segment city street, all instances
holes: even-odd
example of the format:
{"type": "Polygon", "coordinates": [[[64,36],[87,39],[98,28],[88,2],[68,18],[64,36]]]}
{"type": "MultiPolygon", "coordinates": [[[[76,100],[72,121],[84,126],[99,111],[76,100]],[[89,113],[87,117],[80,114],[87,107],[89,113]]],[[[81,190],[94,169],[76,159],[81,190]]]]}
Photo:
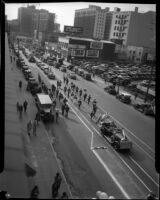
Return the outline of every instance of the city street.
{"type": "Polygon", "coordinates": [[[68,3],[43,3],[17,4],[5,4],[5,59],[5,90],[5,96],[4,169],[0,176],[0,198],[63,199],[148,199],[159,200],[159,173],[157,165],[156,133],[155,122],[157,113],[155,104],[156,82],[156,4],[104,3],[99,2],[95,3],[74,2],[68,3]]]}
{"type": "MultiPolygon", "coordinates": [[[[98,100],[98,105],[101,110],[109,112],[112,116],[118,120],[121,126],[126,127],[127,132],[128,136],[133,142],[133,147],[129,155],[115,152],[100,135],[97,127],[94,122],[90,122],[89,113],[91,112],[91,108],[85,103],[83,103],[81,110],[77,110],[76,102],[74,103],[70,102],[71,110],[70,117],[74,117],[76,122],[78,117],[78,127],[81,127],[77,129],[77,125],[70,120],[64,121],[63,126],[66,131],[68,126],[70,131],[61,136],[55,133],[60,131],[53,131],[57,128],[53,125],[46,128],[51,132],[56,135],[57,141],[61,140],[60,144],[55,143],[55,148],[58,155],[60,156],[64,163],[65,169],[67,171],[68,161],[66,154],[72,155],[72,160],[76,159],[76,164],[77,162],[77,157],[79,161],[79,156],[76,155],[80,153],[87,159],[88,163],[92,163],[89,167],[94,166],[95,170],[95,162],[94,164],[89,160],[92,156],[89,148],[94,144],[95,147],[108,147],[104,150],[100,150],[96,151],[96,155],[98,151],[98,160],[102,163],[101,159],[102,157],[104,162],[106,160],[108,167],[108,157],[106,154],[110,153],[113,157],[114,154],[116,160],[121,164],[122,173],[120,177],[119,176],[120,181],[125,180],[122,176],[124,168],[130,175],[134,181],[134,184],[139,185],[138,190],[145,196],[150,189],[156,193],[158,192],[158,177],[157,173],[155,169],[154,150],[155,135],[154,131],[155,127],[155,119],[145,116],[135,110],[131,107],[120,102],[114,97],[107,94],[103,91],[104,84],[99,82],[100,81],[89,82],[85,80],[80,77],[79,76],[77,81],[71,80],[77,85],[82,88],[86,88],[89,93],[98,100]],[[75,147],[81,150],[75,154],[76,151],[69,148],[74,146],[71,142],[74,138],[75,147]],[[86,134],[87,130],[83,130],[84,128],[89,130],[90,134],[86,134]],[[63,146],[64,150],[62,152],[62,147],[63,146]],[[63,139],[65,134],[65,141],[63,139]],[[65,144],[61,145],[63,140],[63,142],[65,144]],[[88,144],[85,145],[86,140],[88,144]],[[74,130],[80,130],[77,132],[74,130]],[[69,134],[71,138],[69,140],[69,134]],[[99,159],[99,154],[101,157],[99,159]],[[87,151],[87,147],[89,151],[87,151]]],[[[43,81],[50,87],[50,83],[56,83],[56,81],[50,81],[44,73],[34,64],[28,63],[35,75],[40,74],[43,81]]],[[[62,80],[64,74],[55,68],[51,70],[53,70],[57,77],[57,78],[62,80]]],[[[135,195],[131,197],[136,199],[135,193],[132,185],[132,191],[135,195]]],[[[128,181],[126,186],[130,192],[128,181]]],[[[69,169],[73,165],[69,162],[69,169]]],[[[74,164],[73,169],[75,170],[76,166],[74,164]]],[[[112,174],[113,172],[113,166],[109,169],[112,169],[112,174]]],[[[84,182],[80,187],[84,186],[84,182]]],[[[95,155],[95,151],[92,151],[93,153],[95,155]]],[[[86,192],[90,189],[87,188],[86,192]]],[[[82,189],[81,193],[85,190],[82,189]]],[[[138,196],[141,195],[137,192],[138,196]]],[[[119,170],[119,167],[115,169],[119,170]]],[[[75,178],[71,181],[75,180],[75,178]]]]}

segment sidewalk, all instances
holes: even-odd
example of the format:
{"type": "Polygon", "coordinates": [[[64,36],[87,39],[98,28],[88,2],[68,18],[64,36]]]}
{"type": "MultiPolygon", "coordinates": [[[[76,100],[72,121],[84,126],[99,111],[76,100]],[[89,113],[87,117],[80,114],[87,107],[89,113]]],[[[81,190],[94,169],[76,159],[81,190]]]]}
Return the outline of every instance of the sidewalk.
{"type": "MultiPolygon", "coordinates": [[[[12,101],[13,109],[15,110],[13,118],[15,123],[9,133],[20,131],[19,135],[16,140],[19,141],[19,145],[21,149],[21,156],[24,159],[16,159],[17,153],[11,164],[7,159],[8,169],[14,164],[17,171],[18,163],[21,162],[21,171],[23,171],[23,178],[18,174],[13,178],[6,183],[6,179],[10,179],[11,175],[5,176],[2,175],[0,181],[1,189],[7,190],[11,195],[11,197],[27,198],[30,196],[30,192],[34,185],[38,185],[40,193],[39,198],[52,198],[51,191],[51,187],[54,181],[54,177],[58,171],[60,173],[63,180],[59,192],[60,197],[64,191],[70,196],[71,195],[60,165],[53,148],[52,143],[53,138],[49,138],[48,134],[42,122],[38,125],[37,130],[37,136],[32,136],[30,140],[26,132],[26,125],[30,118],[33,122],[33,120],[37,111],[32,95],[26,91],[26,82],[23,77],[23,74],[15,67],[15,62],[13,66],[6,62],[6,86],[8,87],[12,86],[11,92],[6,92],[6,97],[7,99],[6,104],[12,101]],[[16,110],[16,103],[18,100],[21,105],[23,103],[26,98],[28,103],[28,107],[27,112],[22,114],[22,119],[19,119],[16,110]],[[25,174],[24,163],[27,163],[34,172],[35,169],[36,173],[35,176],[26,178],[28,177],[25,174]],[[18,85],[19,79],[23,82],[21,91],[19,90],[18,85]],[[8,83],[11,79],[13,83],[8,83]],[[14,75],[14,81],[13,79],[14,75]],[[16,182],[17,179],[17,185],[16,182]]],[[[9,116],[6,111],[6,119],[9,120],[11,115],[11,111],[9,106],[7,104],[6,109],[8,110],[9,116]]],[[[7,138],[12,146],[13,136],[11,141],[10,135],[4,137],[7,138]]],[[[5,59],[10,61],[9,52],[6,52],[9,56],[5,59]]],[[[10,128],[10,124],[7,124],[8,129],[10,128]]],[[[5,161],[5,171],[7,166],[5,161]]],[[[5,51],[9,51],[7,47],[5,51]]],[[[16,148],[18,146],[16,141],[16,148]]],[[[7,133],[7,127],[5,132],[7,133]]],[[[11,148],[11,154],[13,151],[11,148]]]]}

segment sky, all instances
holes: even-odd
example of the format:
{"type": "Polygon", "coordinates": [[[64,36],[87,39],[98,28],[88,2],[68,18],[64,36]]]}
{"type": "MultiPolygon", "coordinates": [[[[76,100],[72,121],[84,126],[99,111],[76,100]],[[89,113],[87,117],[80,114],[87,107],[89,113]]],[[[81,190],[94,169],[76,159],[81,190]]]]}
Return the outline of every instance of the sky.
{"type": "MultiPolygon", "coordinates": [[[[156,11],[156,4],[143,4],[115,3],[96,3],[88,2],[90,3],[84,2],[74,2],[70,3],[43,3],[37,4],[39,3],[31,4],[28,5],[35,5],[37,9],[45,9],[52,13],[55,13],[56,15],[56,22],[60,24],[60,28],[62,32],[65,24],[66,25],[73,26],[74,24],[74,20],[75,10],[77,9],[88,8],[90,4],[91,5],[95,5],[99,6],[103,9],[106,7],[110,7],[110,11],[113,11],[114,7],[118,7],[121,8],[121,11],[134,11],[135,6],[136,7],[139,7],[139,12],[146,12],[150,10],[152,11],[156,11]]],[[[5,14],[7,15],[7,19],[10,20],[19,18],[18,17],[18,8],[21,7],[27,7],[27,4],[22,3],[12,4],[7,4],[6,2],[5,7],[5,14]]]]}

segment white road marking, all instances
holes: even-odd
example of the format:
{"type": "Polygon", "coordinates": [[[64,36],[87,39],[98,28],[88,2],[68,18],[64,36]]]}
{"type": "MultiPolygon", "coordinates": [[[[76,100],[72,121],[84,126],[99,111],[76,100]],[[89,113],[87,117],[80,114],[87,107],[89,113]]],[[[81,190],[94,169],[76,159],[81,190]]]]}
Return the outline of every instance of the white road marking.
{"type": "MultiPolygon", "coordinates": [[[[111,172],[105,164],[98,154],[98,153],[93,150],[92,150],[93,152],[96,156],[103,166],[105,168],[112,178],[122,192],[126,198],[130,199],[130,198],[119,183],[115,178],[111,172]]],[[[147,189],[149,192],[150,190],[145,184],[137,175],[129,166],[118,154],[116,151],[115,151],[118,156],[122,161],[130,170],[137,178],[147,189]]],[[[93,136],[93,132],[91,130],[85,123],[77,114],[74,110],[70,104],[72,110],[76,115],[79,119],[87,128],[92,134],[93,136]]],[[[82,112],[81,114],[83,117],[90,125],[97,133],[97,134],[101,136],[99,133],[90,123],[83,115],[82,112]]],[[[131,134],[136,137],[132,132],[131,134]]],[[[104,110],[102,107],[101,109],[104,111],[104,110]]],[[[125,127],[124,125],[121,126],[125,127]]],[[[128,130],[130,133],[131,131],[128,130]]],[[[119,124],[121,124],[120,121],[119,124]]],[[[138,139],[140,140],[139,137],[138,139]]],[[[144,144],[146,145],[145,142],[144,144]]],[[[53,148],[52,145],[51,147],[53,148]]],[[[127,128],[125,129],[127,130],[127,128]]],[[[92,142],[93,144],[93,141],[92,142]]],[[[143,144],[143,141],[142,142],[143,144]]]]}
{"type": "Polygon", "coordinates": [[[158,187],[159,187],[159,184],[155,182],[151,176],[137,163],[131,156],[129,156],[132,161],[146,174],[146,177],[147,175],[149,179],[152,180],[153,183],[158,187]]]}
{"type": "MultiPolygon", "coordinates": [[[[107,172],[111,177],[112,179],[121,191],[126,198],[129,199],[130,199],[130,198],[126,192],[115,177],[114,176],[112,173],[103,161],[98,154],[99,153],[96,153],[92,148],[92,150],[94,154],[103,166],[107,172]]],[[[79,119],[90,132],[91,132],[93,138],[93,132],[86,124],[78,115],[75,111],[71,105],[70,105],[72,110],[79,119]]]]}
{"type": "MultiPolygon", "coordinates": [[[[145,187],[148,191],[151,191],[146,185],[138,176],[131,168],[119,155],[116,151],[116,150],[113,149],[116,154],[121,160],[129,169],[136,177],[145,187]]],[[[91,125],[89,121],[84,117],[82,113],[81,114],[82,116],[90,125],[96,132],[98,135],[102,137],[100,133],[95,129],[93,125],[91,125]]],[[[73,109],[72,106],[71,107],[73,111],[83,124],[84,124],[83,120],[79,117],[73,109]]],[[[93,133],[88,127],[85,123],[85,126],[87,126],[87,128],[91,131],[92,135],[93,133]]]]}

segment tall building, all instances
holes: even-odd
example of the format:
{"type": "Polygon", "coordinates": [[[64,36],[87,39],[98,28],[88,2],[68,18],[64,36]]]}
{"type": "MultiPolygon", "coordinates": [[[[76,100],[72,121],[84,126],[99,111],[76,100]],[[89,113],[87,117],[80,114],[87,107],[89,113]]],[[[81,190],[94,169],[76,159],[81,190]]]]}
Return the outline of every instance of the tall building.
{"type": "Polygon", "coordinates": [[[20,7],[18,10],[18,18],[20,30],[20,34],[26,36],[32,37],[33,36],[34,28],[33,17],[33,13],[36,11],[35,6],[30,6],[26,7],[20,7]]]}
{"type": "Polygon", "coordinates": [[[103,39],[104,38],[105,26],[106,18],[106,14],[109,10],[109,8],[101,9],[101,7],[92,5],[89,5],[89,8],[81,9],[79,9],[75,11],[74,26],[82,27],[83,28],[83,32],[81,36],[89,38],[99,39],[103,39]]]}
{"type": "Polygon", "coordinates": [[[37,9],[33,16],[34,32],[36,29],[36,33],[37,33],[39,38],[41,39],[39,40],[44,40],[48,39],[53,32],[54,31],[55,15],[54,13],[50,13],[46,10],[42,9],[38,10],[37,9]]]}
{"type": "Polygon", "coordinates": [[[145,13],[138,13],[138,8],[136,7],[134,12],[132,11],[125,12],[123,11],[113,12],[112,21],[109,38],[110,40],[118,43],[122,43],[123,45],[130,46],[136,46],[140,47],[142,46],[146,47],[155,48],[155,12],[150,11],[145,13]]]}

